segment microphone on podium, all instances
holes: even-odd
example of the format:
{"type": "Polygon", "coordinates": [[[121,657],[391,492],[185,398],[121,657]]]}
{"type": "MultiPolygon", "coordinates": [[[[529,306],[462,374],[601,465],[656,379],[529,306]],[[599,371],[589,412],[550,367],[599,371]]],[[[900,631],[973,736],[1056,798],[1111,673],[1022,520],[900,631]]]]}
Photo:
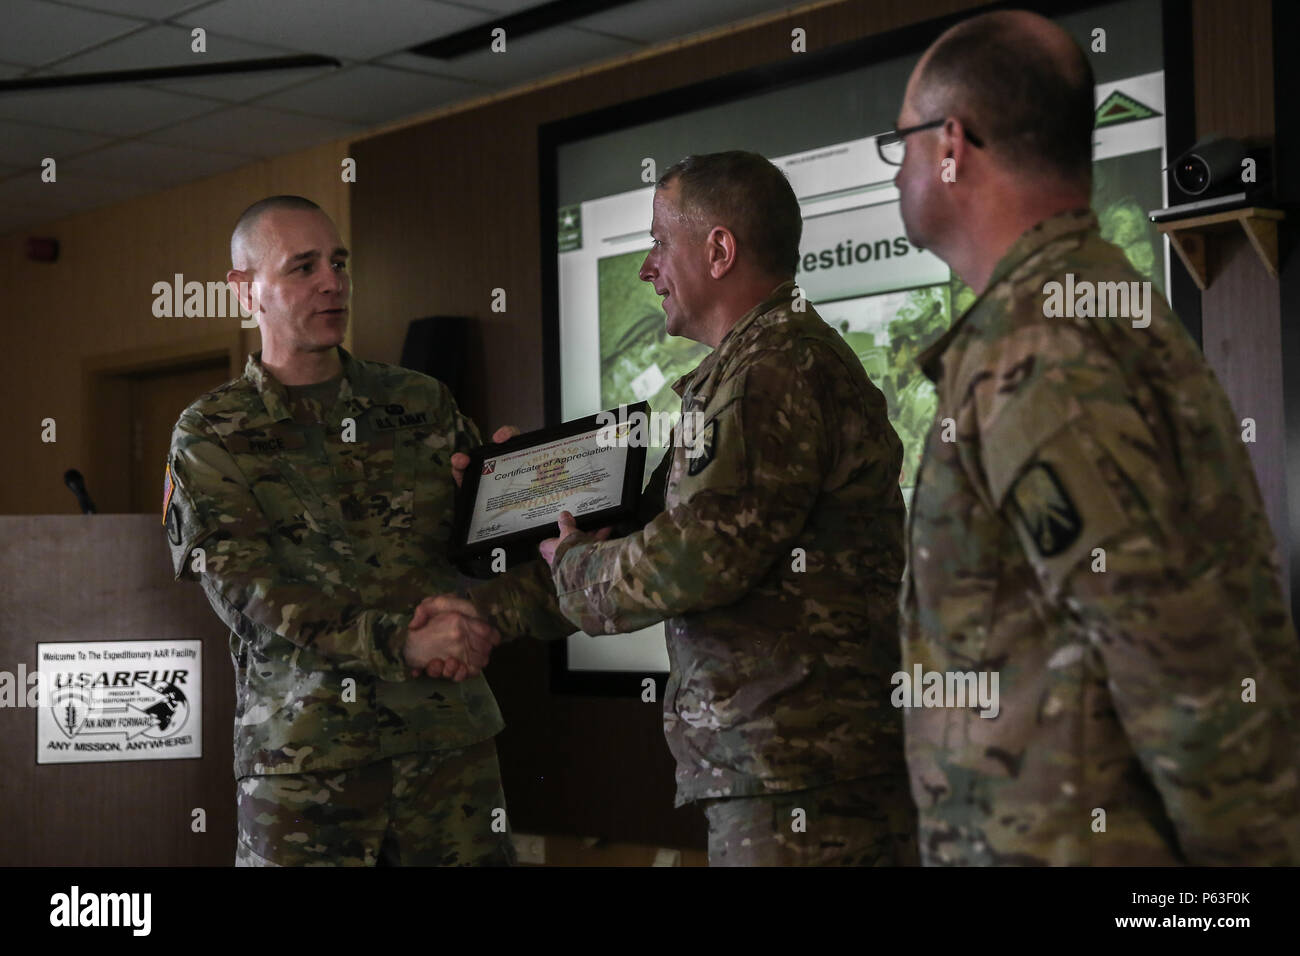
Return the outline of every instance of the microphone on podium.
{"type": "Polygon", "coordinates": [[[70,469],[64,473],[64,482],[76,497],[83,514],[96,514],[96,509],[88,494],[82,474],[77,469],[70,469]]]}

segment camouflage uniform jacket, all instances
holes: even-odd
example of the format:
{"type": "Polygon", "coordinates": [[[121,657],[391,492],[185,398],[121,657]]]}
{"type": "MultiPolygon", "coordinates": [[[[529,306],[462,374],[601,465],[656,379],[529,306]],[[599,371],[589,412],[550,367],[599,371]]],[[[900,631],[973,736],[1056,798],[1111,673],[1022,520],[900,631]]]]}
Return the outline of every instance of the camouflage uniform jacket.
{"type": "Polygon", "coordinates": [[[900,716],[880,690],[899,665],[895,595],[902,568],[901,443],[888,422],[885,402],[846,343],[811,310],[792,308],[792,283],[785,283],[737,322],[714,351],[675,385],[685,412],[701,412],[700,454],[675,441],[652,480],[651,495],[663,494],[663,509],[635,534],[599,544],[583,533],[565,540],[556,551],[554,579],[562,613],[591,635],[628,632],[665,620],[671,669],[664,701],[665,738],[677,762],[677,806],[702,798],[794,790],[876,774],[905,775],[900,716]]]}
{"type": "Polygon", "coordinates": [[[938,404],[909,517],[908,566],[900,599],[905,674],[996,672],[1000,698],[997,716],[983,718],[971,707],[911,706],[906,712],[907,754],[926,864],[1203,864],[1300,863],[1297,773],[1300,679],[1295,633],[1282,598],[1274,544],[1237,419],[1198,349],[1157,291],[1145,319],[1044,316],[1048,285],[1140,281],[1121,250],[1102,240],[1094,214],[1080,210],[1048,218],[1019,237],[996,266],[986,291],[918,360],[938,387],[938,404]]]}
{"type": "Polygon", "coordinates": [[[294,421],[284,387],[261,366],[259,353],[250,357],[243,376],[199,398],[179,417],[171,440],[165,522],[176,578],[198,579],[218,616],[229,626],[237,696],[234,739],[236,776],[345,769],[402,753],[458,748],[489,738],[505,726],[483,676],[460,682],[410,677],[401,654],[411,614],[422,597],[456,590],[458,575],[445,558],[454,492],[449,455],[481,443],[474,425],[459,413],[446,387],[434,379],[399,367],[358,360],[339,348],[344,373],[336,401],[321,424],[294,421]],[[202,549],[205,569],[197,573],[194,549],[202,549]]]}

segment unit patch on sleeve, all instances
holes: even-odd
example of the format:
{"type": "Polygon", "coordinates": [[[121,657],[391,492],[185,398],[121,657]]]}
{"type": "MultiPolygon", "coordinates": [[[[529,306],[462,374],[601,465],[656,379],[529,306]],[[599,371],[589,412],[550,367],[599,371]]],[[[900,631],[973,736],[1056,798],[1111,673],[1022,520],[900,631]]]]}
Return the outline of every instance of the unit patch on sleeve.
{"type": "Polygon", "coordinates": [[[714,459],[720,428],[717,418],[713,418],[705,425],[696,439],[694,446],[687,449],[688,475],[694,476],[700,473],[714,459]],[[691,457],[691,452],[698,452],[695,457],[691,457]]]}
{"type": "Polygon", "coordinates": [[[1033,464],[1018,478],[1011,490],[1011,497],[1016,514],[1043,557],[1052,557],[1065,551],[1079,538],[1083,523],[1073,503],[1050,465],[1040,461],[1033,464]]]}

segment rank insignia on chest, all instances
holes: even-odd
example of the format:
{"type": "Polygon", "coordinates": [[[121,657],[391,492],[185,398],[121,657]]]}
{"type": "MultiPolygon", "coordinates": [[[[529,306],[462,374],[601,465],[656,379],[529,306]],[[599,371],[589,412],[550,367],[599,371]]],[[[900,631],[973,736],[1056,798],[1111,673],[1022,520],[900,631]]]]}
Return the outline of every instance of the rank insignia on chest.
{"type": "Polygon", "coordinates": [[[1082,529],[1082,520],[1052,467],[1044,462],[1035,462],[1017,480],[1011,491],[1013,507],[1020,521],[1043,557],[1052,557],[1065,551],[1077,540],[1082,529]]]}
{"type": "Polygon", "coordinates": [[[720,428],[716,418],[704,425],[692,444],[688,445],[686,450],[688,466],[688,475],[694,476],[700,473],[713,459],[715,455],[720,428]]]}

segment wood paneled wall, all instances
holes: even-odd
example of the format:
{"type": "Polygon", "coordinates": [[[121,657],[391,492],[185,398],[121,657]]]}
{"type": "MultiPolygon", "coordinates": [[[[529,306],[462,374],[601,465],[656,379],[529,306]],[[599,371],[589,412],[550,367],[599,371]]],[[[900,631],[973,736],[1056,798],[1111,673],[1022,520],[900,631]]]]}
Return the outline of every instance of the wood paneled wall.
{"type": "MultiPolygon", "coordinates": [[[[1279,548],[1285,585],[1290,588],[1289,565],[1286,456],[1282,357],[1280,288],[1278,281],[1269,277],[1242,230],[1213,235],[1207,243],[1212,283],[1202,296],[1202,342],[1204,353],[1233,405],[1238,420],[1252,418],[1256,425],[1256,442],[1247,445],[1279,548]]],[[[1214,133],[1237,137],[1272,137],[1274,128],[1273,45],[1269,2],[1226,3],[1215,0],[1196,0],[1193,8],[1196,120],[1198,137],[1214,133]]]]}

